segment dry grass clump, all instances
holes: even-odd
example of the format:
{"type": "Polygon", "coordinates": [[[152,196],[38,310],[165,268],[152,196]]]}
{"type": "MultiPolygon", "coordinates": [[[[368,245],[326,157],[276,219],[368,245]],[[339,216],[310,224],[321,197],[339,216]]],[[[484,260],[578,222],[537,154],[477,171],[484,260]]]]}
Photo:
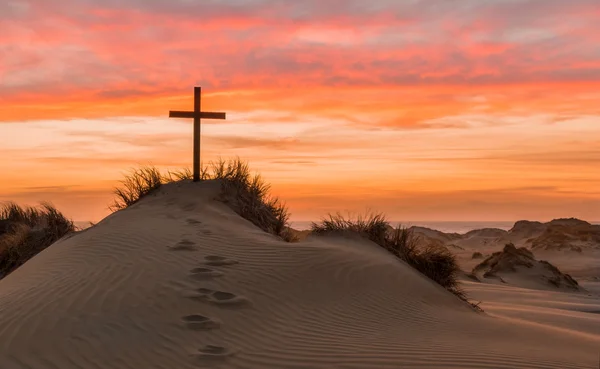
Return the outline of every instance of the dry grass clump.
{"type": "Polygon", "coordinates": [[[117,196],[115,200],[109,208],[113,211],[121,210],[136,203],[142,198],[148,195],[158,188],[163,184],[165,179],[157,168],[149,166],[132,170],[121,182],[121,186],[114,189],[114,194],[117,196]]]}
{"type": "Polygon", "coordinates": [[[0,209],[0,278],[2,278],[23,264],[28,260],[64,236],[76,230],[72,221],[67,218],[49,203],[43,203],[38,207],[22,207],[13,203],[6,203],[0,209]]]}
{"type": "MultiPolygon", "coordinates": [[[[201,166],[200,180],[217,180],[221,182],[221,200],[229,204],[239,215],[248,220],[266,232],[279,236],[289,242],[298,240],[289,229],[288,224],[290,214],[286,206],[276,197],[270,195],[270,187],[259,174],[251,174],[248,164],[236,158],[227,161],[221,159],[206,166],[201,166]]],[[[168,172],[163,176],[157,168],[149,166],[133,170],[121,181],[121,186],[115,189],[116,201],[109,207],[114,211],[121,210],[134,204],[157,189],[163,184],[186,180],[192,180],[194,174],[188,169],[168,172]]]]}
{"type": "Polygon", "coordinates": [[[270,195],[270,187],[259,174],[251,174],[247,163],[238,158],[228,161],[221,160],[211,164],[210,171],[206,171],[208,178],[221,181],[222,185],[222,199],[226,202],[241,216],[267,232],[281,237],[288,242],[296,241],[296,237],[290,231],[288,226],[290,214],[286,206],[276,197],[270,195]]]}
{"type": "MultiPolygon", "coordinates": [[[[410,229],[400,227],[393,229],[382,213],[373,213],[354,219],[347,219],[338,213],[324,218],[321,222],[312,224],[312,231],[317,234],[352,232],[357,233],[369,239],[384,248],[403,261],[463,300],[468,302],[467,298],[458,281],[460,269],[454,255],[446,248],[433,245],[421,246],[422,244],[410,229]]],[[[476,305],[470,304],[479,310],[476,305]]]]}
{"type": "Polygon", "coordinates": [[[478,259],[483,258],[483,254],[480,252],[474,252],[472,255],[472,259],[478,259]]]}
{"type": "Polygon", "coordinates": [[[388,233],[390,226],[383,214],[375,213],[368,213],[364,216],[359,214],[356,218],[350,218],[346,219],[342,214],[336,213],[335,215],[329,214],[327,218],[323,218],[319,223],[312,222],[311,227],[312,232],[316,234],[354,232],[365,236],[372,241],[381,245],[385,243],[388,237],[388,233]]]}
{"type": "Polygon", "coordinates": [[[466,299],[465,293],[460,287],[458,280],[458,276],[461,271],[459,267],[455,256],[447,248],[434,245],[421,246],[419,240],[410,229],[405,228],[398,226],[386,240],[384,247],[389,251],[426,276],[465,301],[466,299]]]}

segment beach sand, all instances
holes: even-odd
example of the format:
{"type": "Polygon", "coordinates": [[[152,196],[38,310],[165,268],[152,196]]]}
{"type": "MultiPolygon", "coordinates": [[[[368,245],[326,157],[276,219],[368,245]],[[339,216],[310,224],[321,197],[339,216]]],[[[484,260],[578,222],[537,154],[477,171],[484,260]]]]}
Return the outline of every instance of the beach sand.
{"type": "Polygon", "coordinates": [[[128,209],[114,213],[93,227],[62,240],[39,254],[0,282],[0,368],[14,369],[123,368],[149,369],[222,368],[509,368],[597,368],[600,345],[600,300],[594,292],[572,294],[464,281],[467,290],[475,300],[481,300],[486,313],[475,312],[470,306],[367,240],[348,237],[309,237],[300,243],[288,244],[257,228],[214,199],[219,190],[216,182],[168,184],[128,209]]]}

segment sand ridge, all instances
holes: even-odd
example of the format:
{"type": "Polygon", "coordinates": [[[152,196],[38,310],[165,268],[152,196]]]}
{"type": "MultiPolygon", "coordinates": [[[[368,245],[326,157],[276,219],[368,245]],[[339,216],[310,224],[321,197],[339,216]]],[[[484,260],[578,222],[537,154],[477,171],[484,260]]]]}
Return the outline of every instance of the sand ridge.
{"type": "Polygon", "coordinates": [[[533,253],[529,249],[522,247],[517,249],[513,244],[506,244],[502,251],[496,252],[473,268],[472,275],[478,278],[479,281],[486,280],[494,280],[503,283],[508,283],[514,286],[521,286],[533,289],[561,289],[569,291],[585,291],[570,275],[560,272],[560,270],[550,263],[542,260],[536,260],[533,253]]]}
{"type": "Polygon", "coordinates": [[[463,302],[372,243],[358,239],[334,237],[310,237],[298,244],[287,244],[257,229],[223,204],[213,200],[218,191],[217,183],[170,183],[132,207],[109,216],[94,227],[53,245],[0,282],[0,363],[2,368],[157,368],[475,368],[596,368],[600,333],[562,332],[545,325],[523,325],[517,320],[475,312],[463,302]]]}

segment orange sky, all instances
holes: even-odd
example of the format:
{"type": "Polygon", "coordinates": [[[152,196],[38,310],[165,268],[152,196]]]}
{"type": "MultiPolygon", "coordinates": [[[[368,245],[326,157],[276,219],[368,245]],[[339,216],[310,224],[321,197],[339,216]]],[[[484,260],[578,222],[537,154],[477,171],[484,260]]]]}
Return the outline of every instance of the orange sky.
{"type": "Polygon", "coordinates": [[[76,220],[98,220],[107,214],[112,188],[123,173],[135,165],[151,163],[165,169],[191,166],[191,122],[166,118],[169,110],[191,109],[193,85],[203,86],[203,109],[228,112],[228,121],[203,121],[202,155],[205,160],[240,155],[272,183],[274,192],[288,202],[295,220],[314,219],[333,211],[380,210],[397,220],[509,220],[566,217],[600,220],[600,31],[598,0],[470,0],[444,1],[348,0],[285,2],[274,0],[185,1],[181,0],[11,0],[0,5],[0,201],[11,200],[28,205],[47,199],[76,220]]]}

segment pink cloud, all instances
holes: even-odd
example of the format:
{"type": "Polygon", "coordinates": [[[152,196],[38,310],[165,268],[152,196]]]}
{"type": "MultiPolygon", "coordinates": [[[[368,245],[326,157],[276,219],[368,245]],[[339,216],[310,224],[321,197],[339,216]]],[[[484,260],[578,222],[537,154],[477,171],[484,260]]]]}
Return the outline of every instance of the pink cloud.
{"type": "Polygon", "coordinates": [[[67,1],[20,1],[30,10],[15,10],[1,20],[3,59],[0,63],[0,75],[6,82],[0,86],[0,97],[10,102],[18,102],[31,96],[80,94],[122,96],[181,92],[185,86],[198,83],[214,89],[269,88],[333,86],[442,85],[533,84],[551,82],[600,81],[600,62],[594,46],[599,33],[591,24],[596,11],[594,1],[582,1],[575,4],[553,1],[486,2],[467,0],[452,4],[441,1],[417,2],[412,5],[382,0],[369,4],[353,1],[285,3],[270,1],[225,2],[137,1],[95,3],[71,0],[67,1]],[[322,37],[306,37],[309,32],[322,37]]]}

